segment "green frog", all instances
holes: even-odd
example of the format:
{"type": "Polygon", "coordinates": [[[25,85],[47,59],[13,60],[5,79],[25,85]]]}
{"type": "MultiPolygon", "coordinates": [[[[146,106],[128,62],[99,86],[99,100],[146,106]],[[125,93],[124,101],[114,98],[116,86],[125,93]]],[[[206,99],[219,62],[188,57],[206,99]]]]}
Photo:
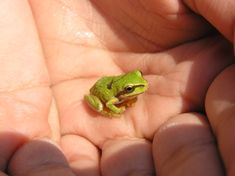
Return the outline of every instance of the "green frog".
{"type": "Polygon", "coordinates": [[[143,93],[147,90],[148,86],[148,82],[143,77],[142,73],[138,70],[134,70],[134,71],[116,76],[109,76],[100,78],[95,84],[91,87],[89,95],[85,95],[84,98],[85,100],[92,109],[98,112],[103,115],[110,117],[116,117],[120,115],[125,111],[126,107],[132,106],[136,101],[137,100],[137,96],[143,93]]]}

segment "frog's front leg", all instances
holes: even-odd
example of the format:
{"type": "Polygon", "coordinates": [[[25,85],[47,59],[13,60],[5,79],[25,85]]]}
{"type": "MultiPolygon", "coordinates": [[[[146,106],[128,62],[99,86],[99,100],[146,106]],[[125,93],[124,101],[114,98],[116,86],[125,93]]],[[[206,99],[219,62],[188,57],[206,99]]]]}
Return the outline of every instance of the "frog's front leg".
{"type": "Polygon", "coordinates": [[[115,98],[110,99],[106,104],[106,106],[109,110],[110,108],[110,111],[114,114],[120,114],[124,112],[125,111],[125,107],[118,107],[114,105],[117,104],[119,101],[119,99],[114,97],[115,98]]]}
{"type": "Polygon", "coordinates": [[[93,95],[85,95],[84,98],[91,108],[98,112],[104,111],[103,110],[103,105],[99,98],[93,95]]]}

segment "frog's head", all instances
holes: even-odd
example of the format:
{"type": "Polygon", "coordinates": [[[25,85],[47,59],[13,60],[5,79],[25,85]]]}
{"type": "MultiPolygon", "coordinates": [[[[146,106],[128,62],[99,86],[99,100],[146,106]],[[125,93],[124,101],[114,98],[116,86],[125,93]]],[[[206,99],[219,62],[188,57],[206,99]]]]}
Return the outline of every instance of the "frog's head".
{"type": "Polygon", "coordinates": [[[142,74],[139,70],[135,70],[122,76],[118,81],[118,85],[117,86],[118,88],[117,93],[117,97],[120,99],[126,99],[130,98],[135,97],[138,95],[143,93],[147,90],[148,86],[148,82],[143,78],[142,74]]]}

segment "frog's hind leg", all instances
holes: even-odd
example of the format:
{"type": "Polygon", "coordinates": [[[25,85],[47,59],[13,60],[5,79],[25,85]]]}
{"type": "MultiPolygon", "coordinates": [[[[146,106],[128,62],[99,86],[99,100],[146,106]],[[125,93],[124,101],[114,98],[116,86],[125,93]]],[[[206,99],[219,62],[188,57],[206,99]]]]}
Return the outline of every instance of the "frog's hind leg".
{"type": "Polygon", "coordinates": [[[104,111],[103,110],[103,104],[98,97],[97,97],[93,95],[85,95],[84,98],[91,108],[98,112],[104,111]]]}

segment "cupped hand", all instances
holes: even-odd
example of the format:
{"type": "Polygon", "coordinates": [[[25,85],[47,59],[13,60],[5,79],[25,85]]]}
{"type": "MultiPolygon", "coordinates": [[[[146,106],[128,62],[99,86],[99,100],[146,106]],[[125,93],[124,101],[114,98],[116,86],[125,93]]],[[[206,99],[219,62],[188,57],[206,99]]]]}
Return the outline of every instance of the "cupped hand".
{"type": "Polygon", "coordinates": [[[129,175],[205,175],[223,175],[226,171],[230,176],[235,172],[233,168],[234,155],[233,148],[235,144],[233,139],[234,93],[234,59],[232,43],[233,39],[232,19],[234,15],[235,4],[231,1],[227,2],[213,1],[187,1],[183,3],[178,1],[111,1],[100,0],[96,1],[39,1],[35,0],[19,2],[15,0],[10,2],[4,1],[0,2],[1,14],[1,47],[1,60],[2,66],[0,80],[1,89],[0,100],[1,104],[0,117],[0,151],[1,155],[0,166],[2,174],[17,175],[110,175],[114,176],[129,175]],[[106,118],[92,111],[83,100],[84,95],[99,77],[124,73],[135,69],[140,69],[149,83],[149,90],[144,94],[139,96],[138,100],[134,107],[129,108],[120,118],[106,118]],[[207,19],[214,27],[208,24],[207,19]]]}

